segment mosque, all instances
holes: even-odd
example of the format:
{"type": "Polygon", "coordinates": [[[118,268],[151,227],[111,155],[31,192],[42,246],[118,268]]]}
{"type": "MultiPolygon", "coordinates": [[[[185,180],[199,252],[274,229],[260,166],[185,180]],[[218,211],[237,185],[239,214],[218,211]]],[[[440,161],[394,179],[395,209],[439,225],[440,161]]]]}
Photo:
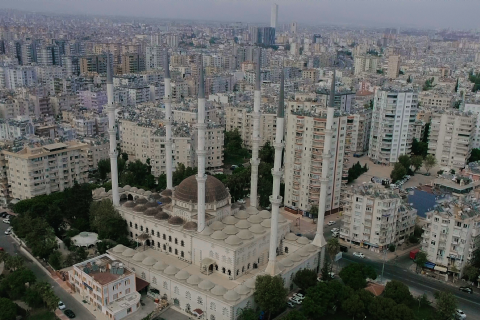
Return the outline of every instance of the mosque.
{"type": "MultiPolygon", "coordinates": [[[[258,55],[257,61],[254,109],[251,192],[250,206],[246,208],[238,203],[232,203],[228,189],[217,178],[205,174],[205,102],[203,66],[200,70],[198,102],[198,144],[197,148],[198,164],[198,174],[185,179],[176,187],[172,186],[172,156],[170,78],[167,56],[165,71],[165,92],[167,171],[167,189],[159,194],[128,186],[118,187],[117,157],[114,114],[112,72],[107,73],[107,85],[112,176],[112,190],[108,193],[98,189],[93,192],[94,200],[112,198],[114,204],[128,224],[130,238],[144,244],[135,250],[119,244],[108,252],[111,256],[125,264],[150,290],[167,299],[175,309],[188,314],[193,313],[204,319],[236,319],[243,309],[256,306],[253,297],[256,276],[265,274],[279,275],[284,279],[285,287],[290,288],[296,271],[306,268],[317,270],[324,258],[325,240],[323,236],[323,214],[320,208],[316,237],[313,241],[290,232],[290,221],[278,213],[282,198],[279,194],[282,174],[281,160],[284,144],[284,79],[282,74],[276,124],[275,154],[273,191],[270,199],[272,206],[271,212],[257,209],[257,197],[260,103],[261,96],[260,83],[260,60],[258,55]]],[[[329,155],[325,154],[323,164],[328,166],[329,155]]],[[[327,115],[333,118],[333,111],[327,115]]],[[[325,176],[321,182],[328,181],[325,176]]]]}

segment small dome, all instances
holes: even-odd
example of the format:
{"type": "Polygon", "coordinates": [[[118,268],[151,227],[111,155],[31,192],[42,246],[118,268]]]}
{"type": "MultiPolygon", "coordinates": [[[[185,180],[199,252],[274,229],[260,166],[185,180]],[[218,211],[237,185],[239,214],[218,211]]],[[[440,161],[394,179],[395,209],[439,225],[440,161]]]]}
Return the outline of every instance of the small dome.
{"type": "Polygon", "coordinates": [[[310,255],[310,253],[306,250],[302,248],[302,250],[297,250],[296,253],[297,253],[302,257],[306,257],[310,255]]]}
{"type": "Polygon", "coordinates": [[[142,212],[146,211],[147,208],[142,204],[137,204],[133,209],[134,212],[142,212]]]}
{"type": "Polygon", "coordinates": [[[310,243],[310,240],[307,238],[303,236],[301,237],[299,237],[296,241],[297,243],[305,245],[310,243]]]}
{"type": "Polygon", "coordinates": [[[150,195],[150,199],[151,198],[155,200],[159,200],[161,197],[161,195],[157,193],[153,193],[150,195]]]}
{"type": "Polygon", "coordinates": [[[292,241],[296,241],[298,239],[298,235],[297,237],[294,233],[291,232],[289,233],[285,236],[285,240],[292,241]]]}
{"type": "Polygon", "coordinates": [[[139,252],[135,254],[132,259],[135,261],[140,262],[144,260],[147,256],[143,253],[141,252],[139,252]]]}
{"type": "Polygon", "coordinates": [[[240,299],[240,295],[236,292],[233,290],[229,290],[228,292],[223,295],[224,299],[228,301],[238,301],[236,300],[240,299]]]}
{"type": "Polygon", "coordinates": [[[255,224],[261,223],[264,219],[263,219],[258,215],[252,215],[246,220],[249,222],[255,224]]]}
{"type": "Polygon", "coordinates": [[[239,231],[235,226],[231,225],[227,225],[222,231],[226,234],[229,235],[234,235],[238,233],[239,231]]]}
{"type": "Polygon", "coordinates": [[[104,197],[108,196],[108,193],[104,192],[101,192],[99,196],[102,197],[104,197]]]}
{"type": "Polygon", "coordinates": [[[143,260],[142,263],[144,265],[149,266],[153,266],[156,262],[157,264],[157,260],[152,257],[149,256],[143,260]]]}
{"type": "Polygon", "coordinates": [[[138,189],[137,192],[138,194],[142,194],[142,196],[145,192],[145,190],[143,189],[138,189]]]}
{"type": "Polygon", "coordinates": [[[147,197],[148,197],[153,193],[150,191],[145,191],[143,195],[147,197]]]}
{"type": "Polygon", "coordinates": [[[211,281],[204,279],[206,280],[201,281],[198,285],[199,288],[203,290],[210,290],[215,286],[211,281]]]}
{"type": "Polygon", "coordinates": [[[255,224],[251,226],[248,230],[255,234],[261,234],[265,232],[265,228],[261,225],[259,224],[255,224]]]}
{"type": "Polygon", "coordinates": [[[237,293],[241,295],[245,295],[251,292],[251,289],[247,288],[244,284],[241,284],[239,285],[234,289],[237,293]]]}
{"type": "Polygon", "coordinates": [[[239,210],[245,210],[246,208],[242,203],[239,208],[239,210]]]}
{"type": "Polygon", "coordinates": [[[204,228],[205,229],[201,231],[200,234],[206,236],[210,236],[214,231],[208,226],[204,228]]]}
{"type": "Polygon", "coordinates": [[[249,230],[243,229],[237,234],[238,238],[242,239],[243,240],[249,240],[255,237],[253,235],[249,230]]]}
{"type": "Polygon", "coordinates": [[[165,270],[168,266],[168,265],[160,261],[158,262],[153,265],[153,269],[158,270],[156,271],[161,271],[165,270]]]}
{"type": "Polygon", "coordinates": [[[125,245],[119,244],[113,248],[112,247],[112,251],[116,253],[121,253],[123,252],[128,248],[124,246],[125,245]]]}
{"type": "Polygon", "coordinates": [[[193,221],[190,221],[188,222],[183,225],[183,229],[190,231],[196,231],[198,227],[197,223],[193,221]]]}
{"type": "Polygon", "coordinates": [[[164,271],[165,274],[170,275],[174,275],[180,270],[174,266],[171,265],[167,267],[164,271]]]}
{"type": "Polygon", "coordinates": [[[135,192],[135,194],[138,190],[138,188],[134,187],[133,186],[130,190],[131,192],[135,192]]]}
{"type": "Polygon", "coordinates": [[[222,221],[224,224],[229,225],[235,225],[239,220],[233,216],[229,216],[225,217],[222,221]]]}
{"type": "Polygon", "coordinates": [[[163,212],[160,212],[155,215],[155,219],[162,220],[166,220],[170,218],[170,217],[167,213],[162,211],[163,212]]]}
{"type": "Polygon", "coordinates": [[[158,200],[163,204],[168,204],[172,202],[171,198],[167,197],[162,197],[158,200]]]}
{"type": "Polygon", "coordinates": [[[204,280],[197,275],[192,275],[185,281],[189,284],[193,285],[197,285],[204,280]]]}
{"type": "Polygon", "coordinates": [[[256,215],[258,212],[258,210],[254,207],[251,206],[247,208],[246,211],[249,215],[256,215]]]}
{"type": "Polygon", "coordinates": [[[175,274],[175,278],[181,280],[185,280],[189,278],[190,276],[190,275],[187,271],[183,270],[180,270],[179,272],[175,274]]]}
{"type": "Polygon", "coordinates": [[[261,212],[260,210],[259,216],[264,219],[270,219],[271,217],[271,212],[270,212],[266,210],[262,210],[261,212]]]}
{"type": "Polygon", "coordinates": [[[297,262],[302,260],[302,258],[296,253],[295,253],[291,255],[290,258],[292,261],[297,262]]]}
{"type": "Polygon", "coordinates": [[[118,191],[119,193],[124,192],[124,188],[120,187],[119,186],[118,191]]]}
{"type": "Polygon", "coordinates": [[[215,295],[220,296],[224,295],[227,291],[223,286],[217,285],[210,291],[210,292],[215,295]]]}
{"type": "Polygon", "coordinates": [[[157,208],[147,208],[149,209],[145,210],[144,214],[147,216],[152,216],[152,217],[159,213],[157,208]]]}
{"type": "Polygon", "coordinates": [[[158,207],[158,204],[155,202],[147,202],[145,205],[145,207],[150,208],[154,208],[158,207]]]}
{"type": "Polygon", "coordinates": [[[129,191],[131,190],[131,186],[129,185],[127,185],[123,187],[123,190],[128,191],[129,191]]]}
{"type": "Polygon", "coordinates": [[[183,225],[184,223],[184,221],[181,217],[177,216],[172,216],[168,221],[169,224],[176,225],[183,225]]]}
{"type": "Polygon", "coordinates": [[[293,262],[289,259],[285,259],[281,260],[281,261],[284,267],[289,267],[293,266],[293,262]]]}
{"type": "Polygon", "coordinates": [[[237,228],[242,229],[246,229],[250,228],[251,224],[246,220],[239,220],[235,225],[237,228]]]}
{"type": "Polygon", "coordinates": [[[230,235],[225,241],[227,244],[236,246],[241,244],[242,242],[242,241],[239,237],[235,235],[230,235]]]}
{"type": "Polygon", "coordinates": [[[251,278],[244,283],[247,288],[251,289],[255,289],[256,281],[256,277],[253,277],[251,278]]]}
{"type": "Polygon", "coordinates": [[[146,204],[148,201],[146,198],[140,197],[135,200],[136,204],[146,204]]]}
{"type": "Polygon", "coordinates": [[[109,195],[113,194],[112,193],[112,190],[110,190],[106,193],[109,195]]]}
{"type": "Polygon", "coordinates": [[[281,214],[279,214],[278,217],[278,222],[280,223],[284,223],[289,221],[281,214]]]}
{"type": "Polygon", "coordinates": [[[239,210],[235,215],[236,218],[239,219],[245,219],[249,218],[249,214],[245,211],[243,210],[239,210]]]}
{"type": "Polygon", "coordinates": [[[124,203],[123,206],[129,208],[133,208],[136,204],[132,201],[128,201],[124,203]]]}
{"type": "Polygon", "coordinates": [[[312,244],[309,244],[305,246],[305,248],[308,252],[312,253],[318,251],[319,251],[319,247],[316,246],[312,244]]]}
{"type": "Polygon", "coordinates": [[[223,240],[227,238],[228,236],[228,235],[221,231],[216,231],[212,233],[210,237],[215,240],[223,240]]]}
{"type": "Polygon", "coordinates": [[[164,189],[166,190],[163,190],[160,194],[165,197],[171,197],[172,195],[172,190],[168,189],[164,189]]]}
{"type": "Polygon", "coordinates": [[[216,222],[213,222],[210,226],[211,229],[215,231],[221,230],[226,227],[225,226],[222,222],[218,221],[214,221],[216,222]]]}
{"type": "Polygon", "coordinates": [[[261,227],[262,226],[266,228],[271,228],[271,219],[266,219],[261,223],[261,227]]]}
{"type": "Polygon", "coordinates": [[[122,254],[122,256],[129,257],[133,257],[136,253],[136,251],[130,248],[127,248],[122,254]]]}

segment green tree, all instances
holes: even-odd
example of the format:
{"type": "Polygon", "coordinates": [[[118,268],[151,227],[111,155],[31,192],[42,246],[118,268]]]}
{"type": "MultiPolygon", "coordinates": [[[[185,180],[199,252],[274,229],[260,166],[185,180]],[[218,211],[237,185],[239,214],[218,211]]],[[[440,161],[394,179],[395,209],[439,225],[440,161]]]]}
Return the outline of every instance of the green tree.
{"type": "Polygon", "coordinates": [[[415,261],[416,266],[416,270],[418,273],[418,268],[422,269],[426,262],[428,262],[427,255],[425,252],[421,251],[420,251],[416,254],[415,261]]]}
{"type": "Polygon", "coordinates": [[[310,318],[314,318],[318,319],[322,317],[327,314],[328,310],[332,307],[331,303],[332,303],[327,284],[323,282],[309,288],[307,292],[306,296],[302,303],[302,309],[305,315],[310,318]]]}
{"type": "Polygon", "coordinates": [[[48,262],[55,270],[60,270],[63,266],[63,257],[60,251],[56,250],[49,255],[48,262]]]}
{"type": "Polygon", "coordinates": [[[338,240],[338,238],[332,238],[327,241],[327,249],[326,249],[330,259],[332,262],[332,268],[335,258],[335,257],[340,251],[340,244],[338,240]]]}
{"type": "Polygon", "coordinates": [[[455,313],[457,309],[457,301],[455,297],[451,292],[437,291],[434,295],[435,297],[436,319],[441,320],[451,320],[455,318],[455,313]]]}
{"type": "Polygon", "coordinates": [[[127,223],[118,212],[113,205],[112,201],[109,199],[105,199],[101,201],[97,201],[92,203],[90,209],[90,224],[93,230],[97,232],[99,236],[99,239],[110,239],[115,241],[119,238],[128,235],[128,228],[127,223]]]}
{"type": "Polygon", "coordinates": [[[24,265],[24,258],[18,255],[13,255],[15,256],[9,255],[5,261],[5,268],[11,271],[15,271],[23,267],[24,265]]]}
{"type": "Polygon", "coordinates": [[[398,162],[396,163],[395,163],[394,167],[391,172],[390,177],[392,180],[392,182],[395,182],[402,179],[407,173],[407,172],[406,168],[400,163],[398,162]]]}
{"type": "Polygon", "coordinates": [[[398,304],[404,304],[408,306],[409,305],[413,302],[413,297],[410,292],[408,286],[407,286],[403,283],[397,280],[393,280],[388,282],[385,288],[383,296],[386,298],[390,298],[396,302],[398,304]]]}
{"type": "Polygon", "coordinates": [[[344,283],[346,285],[350,287],[355,290],[362,289],[366,287],[366,278],[376,279],[377,275],[373,267],[363,264],[356,263],[352,263],[342,269],[339,274],[340,277],[344,283]]]}
{"type": "Polygon", "coordinates": [[[27,289],[23,298],[23,299],[27,304],[30,308],[38,308],[42,306],[43,304],[43,300],[41,294],[36,290],[34,286],[32,286],[27,289]]]}
{"type": "Polygon", "coordinates": [[[479,273],[479,269],[472,265],[468,265],[464,267],[463,272],[464,276],[470,281],[472,282],[477,280],[480,272],[479,273]]]}
{"type": "Polygon", "coordinates": [[[259,151],[259,157],[262,162],[264,162],[272,164],[274,163],[275,151],[274,147],[271,145],[269,141],[267,141],[264,145],[259,151]]]}
{"type": "MultiPolygon", "coordinates": [[[[292,310],[292,311],[288,313],[285,317],[282,318],[282,320],[307,320],[307,319],[303,313],[297,310],[292,310]]],[[[255,320],[258,319],[257,317],[255,320]]]]}
{"type": "Polygon", "coordinates": [[[424,164],[423,165],[427,172],[428,173],[437,163],[437,161],[434,155],[429,154],[425,157],[424,162],[424,164]]]}
{"type": "Polygon", "coordinates": [[[415,315],[412,309],[410,309],[407,305],[401,304],[397,304],[393,309],[393,311],[391,315],[391,319],[394,320],[408,320],[415,319],[415,315]]]}
{"type": "Polygon", "coordinates": [[[15,303],[9,299],[5,298],[0,298],[0,311],[1,309],[0,316],[0,320],[15,320],[16,318],[16,312],[17,308],[15,303]]]}
{"type": "Polygon", "coordinates": [[[399,155],[398,162],[408,171],[411,165],[411,161],[410,156],[406,155],[401,155],[400,157],[399,155]]]}
{"type": "Polygon", "coordinates": [[[233,131],[226,131],[224,135],[224,160],[226,164],[238,164],[242,162],[248,155],[248,150],[245,149],[243,145],[243,141],[239,132],[237,128],[233,131]]]}
{"type": "Polygon", "coordinates": [[[107,177],[108,173],[112,172],[111,171],[110,163],[110,159],[101,159],[98,163],[97,168],[98,166],[98,172],[101,180],[105,180],[107,177]]]}
{"type": "MultiPolygon", "coordinates": [[[[425,126],[425,127],[421,141],[421,142],[428,143],[428,140],[430,128],[430,123],[427,123],[425,126]]],[[[420,102],[418,104],[420,107],[420,102]]],[[[427,144],[427,148],[428,150],[428,146],[427,144]]],[[[425,155],[426,157],[426,154],[425,155]]]]}
{"type": "Polygon", "coordinates": [[[356,318],[359,319],[364,319],[365,315],[365,306],[364,302],[360,299],[359,295],[355,294],[345,300],[342,304],[342,309],[350,316],[354,319],[356,318]]]}
{"type": "Polygon", "coordinates": [[[102,241],[97,243],[96,246],[99,253],[102,254],[106,253],[106,251],[114,247],[115,245],[115,243],[111,241],[105,240],[102,241]]]}
{"type": "Polygon", "coordinates": [[[376,297],[372,302],[369,307],[368,309],[369,313],[374,320],[387,320],[392,319],[392,314],[396,305],[396,304],[392,299],[381,297],[376,297]]]}
{"type": "Polygon", "coordinates": [[[316,205],[312,205],[309,211],[309,212],[312,216],[312,223],[316,223],[315,222],[316,217],[318,220],[318,206],[316,205]]]}
{"type": "Polygon", "coordinates": [[[395,252],[396,248],[394,244],[390,244],[388,247],[389,251],[391,252],[395,252]]]}
{"type": "Polygon", "coordinates": [[[476,148],[475,148],[473,149],[472,149],[470,157],[468,160],[468,162],[475,162],[480,160],[480,149],[476,148]]]}
{"type": "Polygon", "coordinates": [[[65,265],[67,266],[71,266],[77,263],[84,261],[88,256],[88,254],[83,247],[78,247],[73,250],[68,255],[65,260],[65,265]]]}
{"type": "Polygon", "coordinates": [[[288,291],[284,286],[283,279],[279,276],[273,277],[269,275],[259,275],[256,279],[255,289],[254,296],[255,301],[260,308],[268,314],[268,318],[269,320],[272,314],[280,310],[284,306],[288,291]]]}
{"type": "Polygon", "coordinates": [[[254,310],[250,308],[244,308],[246,309],[242,309],[240,314],[237,319],[238,320],[258,320],[259,318],[259,313],[254,310]]]}
{"type": "Polygon", "coordinates": [[[308,269],[302,269],[298,271],[297,271],[293,279],[293,282],[300,288],[305,291],[312,286],[316,285],[317,279],[317,274],[314,270],[308,269]]]}
{"type": "Polygon", "coordinates": [[[36,278],[32,271],[28,269],[22,268],[8,274],[0,283],[0,292],[7,294],[10,299],[15,300],[20,299],[24,296],[26,289],[26,285],[27,283],[31,285],[35,283],[36,278]]]}
{"type": "MultiPolygon", "coordinates": [[[[423,161],[423,159],[427,155],[428,151],[428,144],[427,142],[419,141],[418,140],[414,138],[412,141],[412,145],[411,152],[412,154],[417,156],[421,156],[423,161]]],[[[412,164],[413,166],[413,161],[412,164]]]]}
{"type": "Polygon", "coordinates": [[[129,158],[127,153],[121,153],[121,157],[126,163],[128,161],[128,157],[129,158]]]}
{"type": "Polygon", "coordinates": [[[417,172],[419,168],[421,168],[423,164],[423,157],[419,155],[414,155],[416,156],[412,156],[411,161],[411,165],[413,166],[414,170],[414,172],[417,172]]]}

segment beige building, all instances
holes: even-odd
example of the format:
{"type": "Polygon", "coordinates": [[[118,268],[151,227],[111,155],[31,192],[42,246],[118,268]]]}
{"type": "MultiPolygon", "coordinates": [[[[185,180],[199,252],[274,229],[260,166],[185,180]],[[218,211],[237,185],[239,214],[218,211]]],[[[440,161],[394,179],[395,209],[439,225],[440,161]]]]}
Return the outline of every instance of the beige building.
{"type": "Polygon", "coordinates": [[[414,232],[416,215],[417,211],[402,201],[401,197],[397,192],[386,189],[382,186],[377,184],[365,184],[367,185],[354,186],[346,189],[342,200],[344,204],[343,209],[342,227],[340,229],[340,238],[347,242],[367,248],[375,252],[381,252],[387,249],[390,244],[397,245],[402,243],[414,232]]]}
{"type": "Polygon", "coordinates": [[[433,93],[426,91],[422,91],[424,92],[419,93],[419,101],[422,107],[426,108],[430,107],[431,108],[435,108],[439,110],[444,110],[448,109],[452,107],[454,102],[454,95],[450,94],[439,94],[433,93]]]}
{"type": "Polygon", "coordinates": [[[319,78],[319,71],[316,69],[304,69],[306,70],[302,70],[302,79],[308,79],[312,81],[314,83],[318,82],[319,78]]]}
{"type": "Polygon", "coordinates": [[[388,59],[387,78],[390,79],[395,79],[398,77],[400,68],[400,56],[398,55],[390,55],[388,59]]]}
{"type": "Polygon", "coordinates": [[[378,68],[378,63],[379,59],[377,56],[369,55],[359,55],[354,57],[354,75],[359,75],[365,72],[370,73],[376,73],[376,72],[378,68]]]}
{"type": "Polygon", "coordinates": [[[429,137],[428,153],[434,155],[437,160],[438,165],[443,168],[460,169],[465,167],[471,152],[473,140],[475,133],[476,117],[472,113],[452,112],[446,113],[438,113],[432,114],[429,137]]]}

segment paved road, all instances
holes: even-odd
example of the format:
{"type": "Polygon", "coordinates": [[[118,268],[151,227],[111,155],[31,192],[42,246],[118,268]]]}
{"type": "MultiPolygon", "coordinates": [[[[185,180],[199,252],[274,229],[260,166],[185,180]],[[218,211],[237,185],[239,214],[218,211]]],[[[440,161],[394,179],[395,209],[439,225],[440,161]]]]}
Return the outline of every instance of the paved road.
{"type": "MultiPolygon", "coordinates": [[[[411,290],[419,295],[425,293],[432,298],[435,291],[446,291],[451,292],[458,298],[458,305],[467,315],[467,319],[473,319],[480,320],[480,315],[477,310],[480,310],[480,291],[476,288],[474,293],[470,294],[460,291],[456,287],[437,280],[416,274],[408,270],[403,266],[405,257],[399,257],[401,262],[396,265],[391,263],[385,263],[384,275],[385,279],[399,280],[408,285],[411,290]]],[[[338,262],[341,267],[353,262],[359,262],[371,265],[376,269],[378,274],[381,275],[382,266],[382,262],[366,259],[362,259],[352,256],[350,251],[349,253],[343,255],[343,259],[338,262]]]]}
{"type": "Polygon", "coordinates": [[[84,307],[78,301],[62,288],[48,275],[36,264],[34,263],[28,258],[23,255],[19,249],[17,244],[11,237],[4,234],[5,230],[10,226],[0,221],[0,247],[3,247],[5,251],[12,255],[17,254],[21,255],[26,261],[25,265],[29,269],[34,273],[39,280],[46,281],[52,285],[55,293],[65,304],[67,308],[72,310],[76,315],[76,319],[89,320],[95,320],[96,318],[84,307]]]}

